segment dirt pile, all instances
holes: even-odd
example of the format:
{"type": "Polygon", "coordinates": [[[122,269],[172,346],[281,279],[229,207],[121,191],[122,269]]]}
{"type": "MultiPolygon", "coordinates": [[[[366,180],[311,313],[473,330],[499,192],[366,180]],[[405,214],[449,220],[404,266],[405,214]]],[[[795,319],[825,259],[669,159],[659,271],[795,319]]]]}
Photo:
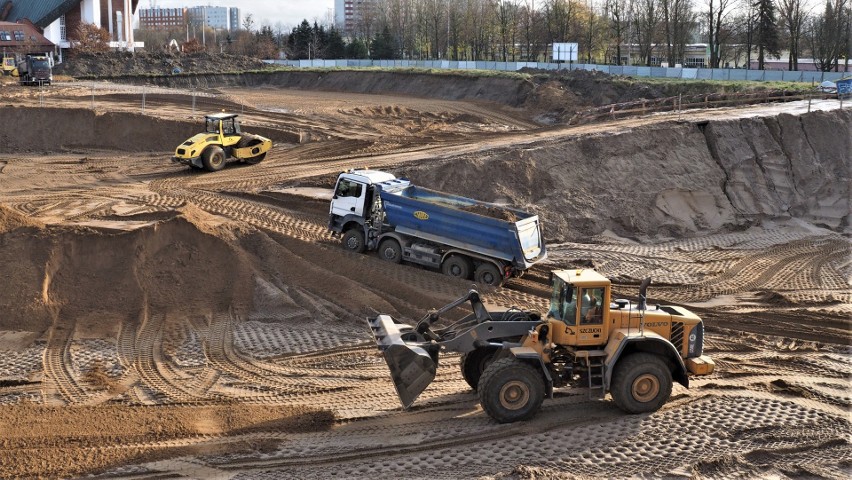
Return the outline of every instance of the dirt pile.
{"type": "Polygon", "coordinates": [[[477,191],[479,200],[508,203],[537,212],[543,220],[548,240],[558,241],[587,238],[609,230],[627,238],[683,236],[740,229],[769,219],[798,219],[837,231],[847,231],[850,225],[849,184],[852,112],[845,110],[809,114],[710,122],[706,124],[673,124],[627,132],[618,135],[596,136],[498,151],[488,160],[479,158],[406,168],[403,175],[431,188],[460,194],[477,191]]]}
{"type": "Polygon", "coordinates": [[[80,78],[91,78],[185,74],[238,72],[264,69],[269,66],[260,60],[252,57],[207,53],[189,54],[161,52],[155,53],[141,51],[136,53],[120,52],[113,52],[90,54],[80,54],[72,56],[56,67],[55,73],[80,78]]]}
{"type": "Polygon", "coordinates": [[[0,321],[0,329],[42,331],[55,320],[72,325],[79,319],[96,331],[112,331],[118,319],[138,317],[145,308],[187,312],[246,307],[251,306],[251,272],[241,254],[222,238],[226,233],[215,235],[203,231],[183,215],[150,227],[119,234],[98,232],[94,230],[55,227],[47,228],[28,227],[11,230],[0,235],[4,248],[0,250],[0,276],[15,280],[15,288],[0,290],[0,311],[5,312],[0,321]]]}

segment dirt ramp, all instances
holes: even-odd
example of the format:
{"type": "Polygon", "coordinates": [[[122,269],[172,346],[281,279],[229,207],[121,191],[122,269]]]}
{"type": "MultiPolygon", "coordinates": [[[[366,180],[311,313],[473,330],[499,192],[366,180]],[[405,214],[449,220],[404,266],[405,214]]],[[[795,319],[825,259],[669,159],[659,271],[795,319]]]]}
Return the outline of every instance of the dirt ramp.
{"type": "Polygon", "coordinates": [[[614,135],[602,135],[496,151],[489,158],[463,157],[435,164],[416,166],[398,172],[424,185],[489,201],[506,202],[533,210],[543,218],[548,240],[557,241],[587,238],[610,230],[624,237],[676,237],[741,229],[771,219],[798,219],[837,231],[848,229],[852,112],[847,110],[775,117],[710,122],[705,124],[665,124],[614,135]]]}

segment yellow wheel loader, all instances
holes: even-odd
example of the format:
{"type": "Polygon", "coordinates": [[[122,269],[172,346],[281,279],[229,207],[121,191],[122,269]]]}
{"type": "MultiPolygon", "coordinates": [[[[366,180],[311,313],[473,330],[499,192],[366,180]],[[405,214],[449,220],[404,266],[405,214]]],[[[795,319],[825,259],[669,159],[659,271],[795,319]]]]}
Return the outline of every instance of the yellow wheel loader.
{"type": "Polygon", "coordinates": [[[272,147],[272,141],[264,137],[241,132],[240,125],[236,114],[218,113],[205,116],[205,132],[197,134],[187,140],[177,147],[172,161],[185,164],[197,169],[205,169],[212,172],[220,170],[224,167],[227,160],[232,157],[249,164],[256,164],[263,160],[268,152],[272,147]]]}
{"type": "Polygon", "coordinates": [[[407,409],[435,378],[440,352],[461,352],[461,375],[478,394],[482,409],[497,422],[505,423],[528,419],[536,414],[546,396],[552,398],[554,389],[562,387],[586,388],[602,397],[609,393],[617,406],[630,414],[656,411],[669,399],[674,380],[688,388],[689,376],[713,373],[714,362],[702,353],[704,328],[700,318],[681,306],[646,305],[646,291],[651,279],[641,282],[638,302],[611,298],[611,281],[593,269],[552,271],[550,311],[545,315],[516,309],[487,311],[475,290],[439,310],[431,312],[413,327],[384,314],[367,319],[377,344],[386,361],[403,408],[407,409]],[[448,311],[469,301],[474,313],[446,327],[433,330],[432,326],[448,311]]]}

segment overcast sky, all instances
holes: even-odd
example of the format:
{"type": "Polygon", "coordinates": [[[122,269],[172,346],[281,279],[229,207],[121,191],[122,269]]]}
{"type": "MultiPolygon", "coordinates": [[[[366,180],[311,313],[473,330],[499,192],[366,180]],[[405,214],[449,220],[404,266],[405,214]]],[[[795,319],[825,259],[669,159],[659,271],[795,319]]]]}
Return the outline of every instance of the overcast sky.
{"type": "MultiPolygon", "coordinates": [[[[305,18],[312,23],[315,19],[324,22],[327,15],[333,15],[334,0],[198,0],[154,0],[154,4],[163,8],[186,7],[205,5],[241,8],[241,19],[245,18],[247,14],[251,13],[255,21],[255,29],[266,23],[274,27],[278,21],[283,23],[285,27],[295,26],[305,18]]],[[[149,8],[152,0],[140,0],[139,8],[149,8]]]]}

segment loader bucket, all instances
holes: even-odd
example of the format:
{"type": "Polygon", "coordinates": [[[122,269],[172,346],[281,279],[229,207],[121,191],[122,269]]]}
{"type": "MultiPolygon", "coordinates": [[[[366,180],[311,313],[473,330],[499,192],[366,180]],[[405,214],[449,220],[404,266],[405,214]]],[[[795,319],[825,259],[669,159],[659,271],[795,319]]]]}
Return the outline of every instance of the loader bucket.
{"type": "Polygon", "coordinates": [[[382,352],[391,374],[394,385],[403,408],[407,409],[435,378],[437,367],[437,349],[430,349],[433,353],[427,350],[430,344],[417,342],[406,343],[404,337],[413,335],[412,327],[398,322],[388,315],[380,315],[368,320],[378,347],[382,352]]]}

